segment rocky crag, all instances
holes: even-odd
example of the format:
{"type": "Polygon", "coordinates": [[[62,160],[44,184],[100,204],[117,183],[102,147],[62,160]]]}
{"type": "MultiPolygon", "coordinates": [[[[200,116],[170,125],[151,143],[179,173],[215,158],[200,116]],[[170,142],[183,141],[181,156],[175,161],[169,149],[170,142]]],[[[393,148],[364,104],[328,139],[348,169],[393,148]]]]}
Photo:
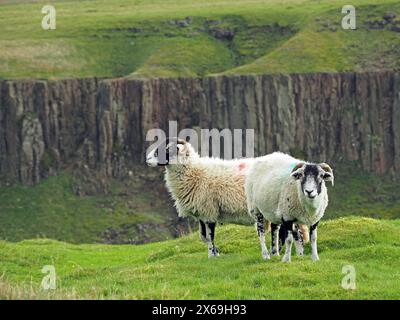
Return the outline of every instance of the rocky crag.
{"type": "Polygon", "coordinates": [[[143,80],[122,78],[118,79],[93,79],[41,81],[37,80],[15,81],[0,81],[0,180],[2,185],[9,185],[16,182],[32,185],[49,176],[58,174],[61,170],[76,167],[95,175],[96,180],[104,181],[109,177],[119,178],[132,175],[131,167],[144,162],[144,155],[149,142],[145,141],[147,130],[154,128],[168,129],[168,120],[177,120],[179,128],[255,129],[255,154],[259,155],[278,150],[300,154],[310,160],[327,161],[334,164],[342,160],[358,161],[364,170],[396,175],[400,170],[400,73],[392,72],[371,73],[299,74],[285,75],[242,76],[143,80]]]}

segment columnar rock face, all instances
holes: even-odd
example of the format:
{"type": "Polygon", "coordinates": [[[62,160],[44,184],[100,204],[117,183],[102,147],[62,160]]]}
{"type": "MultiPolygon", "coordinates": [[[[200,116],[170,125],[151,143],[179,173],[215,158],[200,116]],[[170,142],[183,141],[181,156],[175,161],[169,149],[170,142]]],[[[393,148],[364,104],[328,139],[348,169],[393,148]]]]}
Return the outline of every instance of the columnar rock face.
{"type": "Polygon", "coordinates": [[[168,120],[177,120],[179,130],[185,128],[205,129],[210,128],[255,129],[255,154],[260,155],[277,150],[301,154],[309,160],[336,162],[343,160],[358,160],[364,169],[381,173],[389,172],[395,175],[400,171],[400,73],[392,72],[356,74],[352,73],[246,76],[137,80],[121,78],[108,80],[92,79],[49,81],[0,81],[0,180],[2,184],[12,183],[18,181],[30,185],[77,164],[96,171],[103,177],[121,177],[127,175],[131,165],[143,162],[145,150],[150,143],[145,141],[148,129],[159,128],[168,130],[168,120]]]}

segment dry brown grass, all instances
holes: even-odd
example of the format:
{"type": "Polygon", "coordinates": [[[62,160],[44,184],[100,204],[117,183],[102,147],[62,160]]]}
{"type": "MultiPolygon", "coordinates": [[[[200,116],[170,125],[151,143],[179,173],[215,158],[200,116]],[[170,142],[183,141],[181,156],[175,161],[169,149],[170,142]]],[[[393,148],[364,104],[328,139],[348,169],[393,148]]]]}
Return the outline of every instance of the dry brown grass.
{"type": "Polygon", "coordinates": [[[53,40],[50,42],[44,40],[40,42],[29,40],[0,40],[0,69],[5,73],[12,71],[16,63],[29,66],[30,72],[57,71],[68,70],[79,70],[84,64],[73,58],[76,54],[76,50],[74,46],[68,44],[62,40],[53,40]]]}
{"type": "Polygon", "coordinates": [[[69,292],[64,290],[56,289],[58,290],[49,290],[37,289],[32,285],[28,286],[24,285],[12,285],[4,279],[3,275],[0,279],[0,300],[50,300],[48,299],[57,300],[71,300],[82,299],[82,297],[79,297],[75,291],[75,290],[69,292]]]}

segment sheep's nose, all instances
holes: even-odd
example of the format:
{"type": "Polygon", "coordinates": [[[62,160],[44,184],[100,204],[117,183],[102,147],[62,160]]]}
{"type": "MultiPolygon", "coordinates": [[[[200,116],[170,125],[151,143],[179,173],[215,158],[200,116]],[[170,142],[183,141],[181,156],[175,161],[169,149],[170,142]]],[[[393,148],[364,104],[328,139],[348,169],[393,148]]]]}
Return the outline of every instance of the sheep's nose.
{"type": "Polygon", "coordinates": [[[305,190],[308,195],[310,196],[312,194],[313,190],[309,191],[310,190],[305,190]]]}

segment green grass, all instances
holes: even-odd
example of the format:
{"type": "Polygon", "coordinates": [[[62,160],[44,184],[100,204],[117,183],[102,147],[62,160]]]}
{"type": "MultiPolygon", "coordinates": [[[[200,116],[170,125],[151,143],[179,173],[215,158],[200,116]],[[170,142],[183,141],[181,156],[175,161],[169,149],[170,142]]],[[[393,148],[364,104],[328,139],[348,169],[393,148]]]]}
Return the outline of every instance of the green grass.
{"type": "Polygon", "coordinates": [[[266,262],[261,259],[258,241],[254,228],[234,225],[224,226],[217,229],[217,241],[222,253],[220,257],[208,259],[206,247],[195,234],[174,240],[143,245],[75,245],[49,240],[32,240],[16,243],[0,242],[0,267],[3,274],[0,285],[0,298],[38,298],[173,299],[400,299],[400,271],[398,267],[400,256],[400,220],[378,220],[367,218],[348,217],[323,222],[319,229],[319,242],[320,262],[311,262],[308,246],[304,257],[293,257],[292,263],[282,263],[277,256],[266,262]],[[40,271],[44,265],[53,265],[56,269],[58,289],[48,294],[39,288],[43,275],[40,271]],[[345,290],[340,286],[343,278],[342,269],[346,264],[354,266],[356,273],[356,290],[345,290]]]}
{"type": "Polygon", "coordinates": [[[110,191],[106,196],[101,194],[81,196],[76,195],[73,190],[73,179],[70,174],[65,173],[57,177],[51,177],[32,187],[18,185],[11,187],[0,187],[0,229],[1,239],[16,241],[34,238],[50,238],[75,243],[92,243],[96,242],[115,243],[138,243],[163,240],[174,237],[175,215],[164,197],[154,203],[154,198],[157,194],[151,193],[152,187],[135,182],[118,182],[114,181],[110,191]]]}
{"type": "Polygon", "coordinates": [[[216,43],[207,37],[199,37],[191,39],[173,39],[161,46],[153,54],[139,69],[134,72],[131,76],[144,78],[151,77],[172,77],[176,75],[191,77],[205,74],[207,72],[217,72],[233,65],[234,58],[224,44],[216,43]],[[198,52],[202,52],[201,56],[198,52]]]}
{"type": "Polygon", "coordinates": [[[329,190],[329,205],[325,217],[329,219],[351,215],[363,216],[366,217],[388,219],[395,219],[400,218],[400,197],[398,191],[400,187],[400,181],[388,175],[379,175],[369,172],[362,171],[359,165],[355,163],[343,163],[337,165],[334,171],[335,175],[335,187],[328,186],[329,190]]]}
{"type": "MultiPolygon", "coordinates": [[[[138,243],[168,239],[176,236],[176,214],[173,209],[173,204],[164,191],[161,171],[146,167],[138,166],[133,177],[124,181],[112,181],[107,195],[99,194],[79,196],[75,194],[73,186],[75,182],[70,173],[64,172],[61,176],[49,178],[32,187],[18,185],[7,187],[0,187],[0,239],[11,241],[18,241],[35,238],[48,238],[75,243],[138,243]]],[[[399,194],[400,182],[389,177],[362,171],[356,163],[344,163],[335,165],[335,187],[328,186],[330,202],[324,219],[331,219],[348,215],[387,219],[400,218],[400,199],[399,194]]]]}
{"type": "Polygon", "coordinates": [[[67,1],[57,2],[57,29],[49,31],[41,30],[41,8],[47,1],[7,3],[0,4],[0,78],[12,79],[27,78],[112,77],[124,76],[147,77],[200,76],[215,74],[236,74],[290,72],[324,72],[399,69],[400,35],[387,27],[383,30],[369,30],[364,27],[367,21],[382,19],[383,12],[392,11],[400,15],[400,4],[394,0],[356,0],[352,2],[357,11],[357,31],[342,30],[340,26],[342,16],[340,9],[347,1],[277,0],[240,0],[226,1],[204,0],[159,0],[133,1],[123,0],[107,1],[95,0],[91,1],[67,1]],[[233,40],[221,40],[212,35],[212,28],[221,28],[235,31],[233,40]],[[191,16],[190,23],[183,28],[174,22],[191,16]],[[336,28],[336,32],[322,26],[328,21],[336,28]]]}
{"type": "Polygon", "coordinates": [[[400,4],[382,4],[376,5],[370,5],[356,6],[357,20],[357,30],[345,30],[341,29],[340,7],[316,15],[302,30],[278,47],[250,63],[225,72],[229,74],[236,74],[259,73],[264,69],[267,73],[316,72],[361,71],[376,71],[384,69],[399,69],[400,38],[399,34],[387,29],[379,30],[368,30],[365,26],[368,21],[381,20],[385,12],[400,12],[400,4]],[[323,26],[329,21],[330,27],[323,26]]]}

